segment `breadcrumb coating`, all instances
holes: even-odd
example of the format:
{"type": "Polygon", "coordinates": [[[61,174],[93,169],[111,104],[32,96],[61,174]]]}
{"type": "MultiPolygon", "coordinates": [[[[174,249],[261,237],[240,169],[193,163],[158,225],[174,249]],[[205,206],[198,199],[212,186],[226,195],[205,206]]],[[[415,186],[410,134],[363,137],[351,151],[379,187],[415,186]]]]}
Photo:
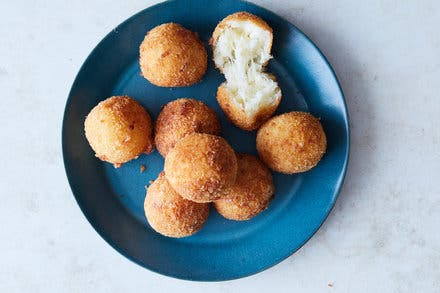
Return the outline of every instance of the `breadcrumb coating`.
{"type": "Polygon", "coordinates": [[[194,133],[204,133],[216,135],[220,135],[221,129],[219,120],[215,112],[201,101],[187,98],[181,98],[168,103],[162,110],[157,118],[155,130],[155,145],[164,158],[171,149],[176,145],[176,143],[189,134],[194,133]]]}
{"type": "Polygon", "coordinates": [[[206,134],[193,133],[180,140],[172,150],[167,155],[165,159],[165,171],[167,178],[171,185],[179,194],[188,199],[197,202],[208,202],[219,199],[224,195],[221,193],[234,184],[237,176],[237,160],[234,151],[224,139],[218,136],[206,134]]]}
{"type": "Polygon", "coordinates": [[[197,34],[187,29],[176,23],[165,23],[154,28],[148,32],[140,46],[140,66],[142,75],[149,81],[157,86],[166,87],[176,87],[189,86],[201,80],[207,69],[207,53],[204,45],[200,40],[197,34]]]}
{"type": "Polygon", "coordinates": [[[165,176],[164,172],[161,172],[156,180],[148,187],[144,204],[145,215],[151,227],[157,232],[166,236],[179,238],[189,236],[200,230],[207,219],[209,215],[209,204],[205,203],[196,203],[183,198],[172,189],[165,176]]]}
{"type": "Polygon", "coordinates": [[[93,108],[86,118],[84,123],[85,135],[90,145],[95,152],[96,156],[102,160],[112,163],[117,167],[121,166],[124,163],[138,157],[142,153],[150,153],[154,150],[153,127],[152,121],[147,111],[137,102],[128,96],[113,96],[101,102],[93,108]]]}
{"type": "Polygon", "coordinates": [[[225,198],[214,202],[215,207],[220,214],[226,218],[233,220],[247,220],[255,216],[267,208],[274,195],[275,190],[271,172],[259,159],[254,156],[246,154],[237,154],[238,166],[238,172],[235,184],[225,192],[225,198]]]}
{"type": "Polygon", "coordinates": [[[264,163],[271,169],[278,172],[289,174],[303,172],[307,171],[316,166],[326,151],[326,136],[319,120],[310,114],[303,112],[290,112],[271,118],[261,126],[257,133],[256,144],[259,156],[264,163]]]}

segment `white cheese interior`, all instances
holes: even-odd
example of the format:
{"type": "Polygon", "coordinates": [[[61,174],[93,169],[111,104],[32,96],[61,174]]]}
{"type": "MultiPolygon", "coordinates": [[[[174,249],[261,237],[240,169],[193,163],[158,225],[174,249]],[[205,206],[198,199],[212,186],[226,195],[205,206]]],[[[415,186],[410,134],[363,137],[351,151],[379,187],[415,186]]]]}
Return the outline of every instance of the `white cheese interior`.
{"type": "Polygon", "coordinates": [[[215,45],[214,54],[214,61],[217,67],[221,68],[227,81],[226,86],[233,100],[234,104],[244,110],[247,115],[251,116],[257,112],[260,108],[273,104],[280,97],[281,92],[276,82],[271,79],[269,75],[263,72],[263,65],[272,57],[270,54],[271,36],[270,32],[261,28],[250,21],[229,21],[227,27],[223,29],[215,45]]]}

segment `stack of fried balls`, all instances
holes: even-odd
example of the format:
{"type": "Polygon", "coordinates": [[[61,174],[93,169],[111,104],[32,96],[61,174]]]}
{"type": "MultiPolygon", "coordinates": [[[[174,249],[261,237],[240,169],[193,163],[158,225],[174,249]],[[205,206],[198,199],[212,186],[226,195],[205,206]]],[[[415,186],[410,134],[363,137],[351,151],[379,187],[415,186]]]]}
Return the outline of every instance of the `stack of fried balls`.
{"type": "MultiPolygon", "coordinates": [[[[91,110],[84,122],[85,136],[97,157],[118,167],[144,153],[149,154],[156,148],[165,159],[164,169],[147,189],[144,205],[145,215],[151,227],[160,234],[177,238],[189,236],[200,230],[208,218],[211,201],[219,214],[228,219],[240,221],[250,219],[267,208],[275,192],[271,171],[290,174],[308,171],[319,163],[326,149],[326,137],[319,119],[306,112],[289,112],[271,118],[281,99],[281,91],[273,75],[265,72],[265,66],[270,58],[273,35],[270,26],[260,18],[244,11],[227,16],[215,28],[211,42],[215,66],[225,75],[226,81],[217,89],[217,100],[230,121],[243,130],[257,130],[256,145],[259,158],[250,154],[236,153],[221,135],[221,126],[216,113],[201,101],[189,98],[183,98],[172,101],[163,107],[153,128],[153,122],[146,109],[129,96],[113,96],[101,102],[91,110]]],[[[207,51],[197,34],[175,23],[167,23],[158,26],[149,31],[140,46],[140,67],[142,75],[152,84],[162,87],[176,87],[189,86],[200,81],[207,70],[207,51]]]]}

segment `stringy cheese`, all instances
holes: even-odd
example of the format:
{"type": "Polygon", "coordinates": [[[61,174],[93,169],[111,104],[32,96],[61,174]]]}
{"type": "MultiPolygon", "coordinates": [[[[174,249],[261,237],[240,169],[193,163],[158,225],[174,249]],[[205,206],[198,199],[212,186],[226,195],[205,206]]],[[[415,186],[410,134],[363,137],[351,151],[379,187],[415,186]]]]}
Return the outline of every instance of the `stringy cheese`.
{"type": "Polygon", "coordinates": [[[276,82],[271,79],[270,75],[263,72],[264,68],[263,65],[273,57],[269,54],[271,43],[271,33],[256,25],[250,21],[229,21],[227,27],[223,29],[216,43],[214,51],[214,61],[217,67],[221,69],[227,81],[226,87],[235,105],[243,109],[248,116],[252,116],[261,108],[272,104],[281,96],[281,92],[276,82]]]}

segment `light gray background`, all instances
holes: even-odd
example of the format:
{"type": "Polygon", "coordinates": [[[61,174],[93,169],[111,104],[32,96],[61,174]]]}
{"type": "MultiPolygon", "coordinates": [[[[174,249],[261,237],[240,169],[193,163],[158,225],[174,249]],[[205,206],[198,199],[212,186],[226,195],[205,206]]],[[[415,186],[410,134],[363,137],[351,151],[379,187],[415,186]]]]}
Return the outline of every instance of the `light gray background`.
{"type": "Polygon", "coordinates": [[[0,2],[0,126],[0,152],[1,156],[0,183],[1,200],[0,207],[0,292],[125,292],[129,291],[220,292],[253,292],[265,289],[276,292],[440,292],[440,33],[440,5],[438,1],[345,1],[307,0],[255,1],[291,21],[311,37],[322,50],[336,70],[345,93],[351,118],[352,148],[347,178],[335,208],[319,232],[294,255],[275,267],[251,277],[235,281],[216,283],[199,283],[176,280],[150,272],[132,263],[117,253],[101,239],[88,223],[78,207],[68,186],[62,163],[61,144],[61,121],[68,91],[80,66],[99,40],[120,22],[157,1],[45,1],[5,0],[0,2]]]}

